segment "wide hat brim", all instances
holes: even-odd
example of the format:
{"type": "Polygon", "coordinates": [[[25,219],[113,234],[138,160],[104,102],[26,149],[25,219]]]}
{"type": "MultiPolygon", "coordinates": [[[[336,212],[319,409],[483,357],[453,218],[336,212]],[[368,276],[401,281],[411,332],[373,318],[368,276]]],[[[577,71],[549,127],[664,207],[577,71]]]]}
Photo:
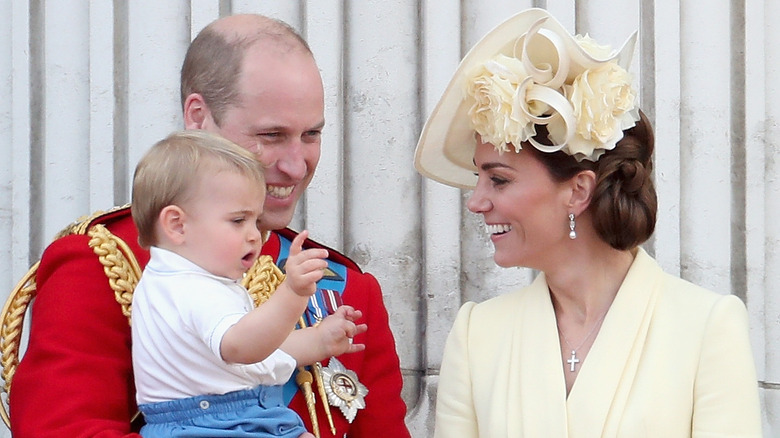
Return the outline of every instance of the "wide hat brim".
{"type": "MultiPolygon", "coordinates": [[[[615,59],[621,67],[627,69],[633,54],[636,37],[636,32],[624,43],[622,48],[607,58],[597,59],[588,54],[559,22],[544,9],[533,8],[520,12],[497,26],[478,41],[464,57],[424,126],[417,145],[414,162],[415,167],[421,175],[447,185],[463,188],[474,188],[477,180],[473,159],[477,141],[468,116],[469,104],[464,98],[465,81],[469,71],[500,54],[513,56],[518,38],[525,34],[542,19],[541,29],[546,29],[557,35],[566,53],[561,55],[570,57],[571,64],[583,70],[592,65],[615,59]]],[[[559,55],[555,52],[560,50],[542,38],[535,38],[529,43],[528,51],[536,53],[535,57],[548,58],[553,64],[559,55]]]]}

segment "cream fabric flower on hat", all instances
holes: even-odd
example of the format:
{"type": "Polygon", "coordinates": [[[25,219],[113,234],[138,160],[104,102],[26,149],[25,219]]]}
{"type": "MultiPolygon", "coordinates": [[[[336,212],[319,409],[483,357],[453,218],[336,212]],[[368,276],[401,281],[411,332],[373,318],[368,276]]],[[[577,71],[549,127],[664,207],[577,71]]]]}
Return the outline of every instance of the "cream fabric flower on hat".
{"type": "Polygon", "coordinates": [[[629,73],[614,62],[609,62],[599,68],[585,71],[575,79],[572,85],[564,87],[573,108],[576,121],[575,135],[568,139],[561,138],[565,133],[555,124],[550,124],[550,135],[556,142],[565,141],[567,153],[581,159],[597,160],[607,150],[611,150],[623,136],[623,130],[634,126],[638,116],[635,105],[636,94],[631,85],[631,77],[629,73]]]}
{"type": "Polygon", "coordinates": [[[514,57],[500,53],[474,69],[466,78],[464,99],[471,104],[468,112],[471,126],[485,141],[494,145],[499,152],[509,151],[509,143],[519,152],[524,141],[545,152],[562,151],[580,160],[586,159],[595,161],[607,150],[613,149],[623,135],[622,131],[633,126],[638,117],[635,105],[635,92],[632,87],[630,74],[616,62],[611,47],[599,44],[587,35],[573,37],[579,48],[595,60],[587,66],[571,62],[572,54],[567,52],[561,43],[561,36],[541,27],[545,20],[540,20],[515,41],[514,57]],[[558,58],[555,63],[545,59],[537,60],[528,54],[529,46],[538,45],[537,37],[547,41],[556,49],[558,58]],[[536,124],[547,126],[552,145],[540,144],[534,138],[536,124]],[[599,58],[608,61],[597,62],[599,58]]]}
{"type": "Polygon", "coordinates": [[[480,133],[485,141],[491,143],[501,152],[508,152],[508,143],[519,144],[518,140],[525,141],[536,133],[529,113],[539,116],[546,109],[546,105],[529,105],[528,110],[524,112],[526,88],[531,82],[520,60],[500,54],[496,59],[479,66],[467,84],[466,94],[473,97],[474,101],[468,112],[476,132],[480,133]]]}

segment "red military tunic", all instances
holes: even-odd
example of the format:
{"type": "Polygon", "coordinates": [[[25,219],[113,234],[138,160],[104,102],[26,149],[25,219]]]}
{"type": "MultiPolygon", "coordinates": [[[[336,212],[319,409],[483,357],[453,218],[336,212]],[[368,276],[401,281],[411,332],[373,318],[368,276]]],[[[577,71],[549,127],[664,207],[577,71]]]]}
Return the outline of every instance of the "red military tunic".
{"type": "MultiPolygon", "coordinates": [[[[131,359],[131,334],[127,319],[116,300],[102,266],[89,244],[89,235],[69,235],[56,240],[44,252],[36,278],[38,293],[33,303],[29,344],[13,379],[10,398],[11,428],[15,438],[36,437],[138,437],[129,421],[137,411],[131,359]]],[[[338,438],[410,437],[404,422],[406,407],[400,396],[402,382],[397,354],[379,284],[371,274],[361,272],[354,262],[330,248],[330,261],[346,266],[346,286],[341,297],[344,303],[362,311],[368,331],[355,337],[355,342],[366,344],[366,351],[343,355],[338,358],[347,369],[354,371],[369,391],[365,398],[366,404],[350,425],[339,409],[330,407],[338,438]]],[[[149,260],[148,252],[139,247],[129,208],[124,208],[96,219],[129,245],[142,269],[149,260]]],[[[289,404],[312,430],[308,412],[300,390],[289,404]]],[[[318,396],[316,406],[321,437],[332,437],[321,401],[318,396]]],[[[262,250],[276,260],[279,254],[279,236],[273,233],[262,250]]],[[[281,234],[290,239],[296,234],[290,230],[281,230],[281,234]]],[[[305,247],[320,246],[308,239],[305,247]]]]}

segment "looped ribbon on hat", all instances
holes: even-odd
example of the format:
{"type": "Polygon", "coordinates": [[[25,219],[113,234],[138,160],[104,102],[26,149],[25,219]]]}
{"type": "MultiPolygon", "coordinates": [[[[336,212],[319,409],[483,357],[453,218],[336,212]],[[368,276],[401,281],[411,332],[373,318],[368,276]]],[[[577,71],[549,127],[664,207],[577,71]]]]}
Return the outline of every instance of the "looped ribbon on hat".
{"type": "Polygon", "coordinates": [[[517,43],[522,40],[522,52],[520,58],[529,77],[524,80],[519,88],[513,107],[513,111],[521,110],[536,125],[547,125],[556,120],[561,119],[565,127],[566,136],[560,144],[545,145],[538,142],[532,136],[527,139],[532,145],[541,151],[550,153],[562,150],[575,134],[576,120],[572,106],[565,96],[556,90],[560,89],[566,81],[570,67],[570,60],[565,51],[565,43],[556,33],[540,28],[545,20],[538,20],[529,30],[526,35],[515,43],[514,54],[517,58],[517,43]],[[546,63],[538,66],[532,62],[529,55],[528,44],[535,37],[541,37],[546,39],[555,47],[558,64],[557,71],[553,72],[551,65],[546,63]],[[528,101],[534,101],[543,102],[555,111],[552,115],[534,116],[528,108],[528,101]]]}

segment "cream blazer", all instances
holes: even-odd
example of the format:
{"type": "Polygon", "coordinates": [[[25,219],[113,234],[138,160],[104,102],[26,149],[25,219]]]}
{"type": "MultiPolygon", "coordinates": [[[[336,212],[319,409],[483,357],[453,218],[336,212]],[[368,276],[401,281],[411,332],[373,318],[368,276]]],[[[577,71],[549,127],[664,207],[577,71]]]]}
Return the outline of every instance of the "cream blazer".
{"type": "Polygon", "coordinates": [[[640,248],[567,397],[556,321],[544,273],[525,289],[477,304],[463,304],[446,343],[438,388],[435,438],[506,437],[555,438],[610,437],[641,438],[726,437],[761,437],[761,422],[756,375],[748,335],[747,313],[743,304],[736,296],[721,296],[663,272],[651,257],[640,248]]]}

